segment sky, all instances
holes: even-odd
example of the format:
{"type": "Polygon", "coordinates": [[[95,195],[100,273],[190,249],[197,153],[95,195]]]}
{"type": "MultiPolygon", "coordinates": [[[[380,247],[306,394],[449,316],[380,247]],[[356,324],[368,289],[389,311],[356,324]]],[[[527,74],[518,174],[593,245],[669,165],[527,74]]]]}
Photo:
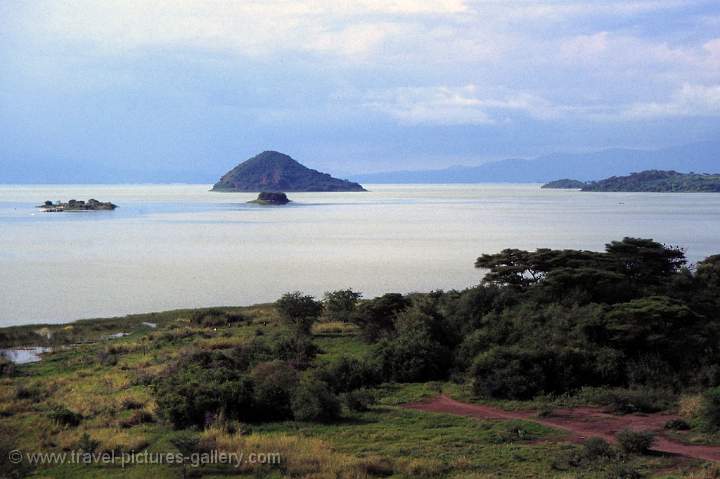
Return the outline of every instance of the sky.
{"type": "Polygon", "coordinates": [[[176,179],[210,180],[263,149],[281,150],[309,166],[340,175],[377,171],[474,165],[493,160],[618,147],[655,148],[720,138],[720,4],[717,0],[559,1],[490,0],[237,0],[35,0],[31,2],[0,0],[0,162],[7,173],[71,165],[89,175],[155,172],[176,179]]]}

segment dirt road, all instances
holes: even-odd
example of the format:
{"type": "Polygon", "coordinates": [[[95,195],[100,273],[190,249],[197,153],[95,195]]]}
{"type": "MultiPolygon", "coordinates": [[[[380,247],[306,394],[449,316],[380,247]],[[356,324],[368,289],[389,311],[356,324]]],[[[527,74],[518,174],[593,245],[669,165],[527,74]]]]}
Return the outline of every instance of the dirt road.
{"type": "Polygon", "coordinates": [[[522,419],[569,432],[571,436],[570,441],[581,442],[588,437],[599,437],[611,442],[615,442],[615,433],[626,428],[637,431],[651,431],[656,433],[656,439],[652,449],[661,452],[681,455],[711,461],[720,461],[720,446],[686,445],[667,437],[664,430],[664,424],[671,419],[677,419],[679,416],[663,414],[638,414],[614,415],[604,412],[600,408],[584,407],[561,409],[554,410],[552,416],[540,418],[536,416],[534,411],[507,411],[490,406],[464,403],[451,399],[443,394],[430,400],[407,404],[402,407],[428,412],[452,414],[483,419],[497,419],[501,420],[522,419]]]}

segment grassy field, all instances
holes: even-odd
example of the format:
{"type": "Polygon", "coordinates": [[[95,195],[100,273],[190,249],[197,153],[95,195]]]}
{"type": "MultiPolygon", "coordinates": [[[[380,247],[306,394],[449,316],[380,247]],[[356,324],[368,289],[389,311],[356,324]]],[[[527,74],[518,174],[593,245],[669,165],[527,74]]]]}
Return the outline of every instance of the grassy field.
{"type": "MultiPolygon", "coordinates": [[[[2,462],[6,477],[104,478],[109,477],[152,478],[199,477],[306,477],[310,478],[363,477],[437,477],[460,478],[524,477],[632,477],[630,470],[648,477],[720,477],[718,470],[699,461],[663,456],[629,456],[621,463],[601,463],[572,467],[564,460],[581,447],[564,441],[564,433],[523,421],[485,421],[402,409],[399,405],[439,394],[440,390],[458,399],[473,400],[467,387],[453,383],[385,384],[375,390],[378,402],[366,412],[343,411],[342,420],[330,424],[295,422],[213,424],[204,430],[178,431],[159,418],[151,382],[186,349],[225,349],[282,329],[271,305],[228,309],[249,319],[233,326],[200,327],[190,324],[191,311],[177,311],[104,320],[81,321],[71,325],[14,327],[0,330],[0,347],[37,344],[56,348],[40,362],[19,366],[12,376],[0,378],[0,433],[4,455],[15,449],[25,452],[67,452],[81,449],[120,456],[124,453],[180,453],[187,441],[204,445],[207,450],[281,455],[279,463],[229,465],[157,464],[64,464],[12,469],[2,462]],[[128,335],[110,339],[117,332],[128,335]]],[[[314,341],[322,350],[315,360],[318,364],[342,356],[360,356],[368,350],[352,326],[323,322],[314,326],[314,341]]],[[[494,403],[511,408],[542,407],[542,403],[494,403]]]]}

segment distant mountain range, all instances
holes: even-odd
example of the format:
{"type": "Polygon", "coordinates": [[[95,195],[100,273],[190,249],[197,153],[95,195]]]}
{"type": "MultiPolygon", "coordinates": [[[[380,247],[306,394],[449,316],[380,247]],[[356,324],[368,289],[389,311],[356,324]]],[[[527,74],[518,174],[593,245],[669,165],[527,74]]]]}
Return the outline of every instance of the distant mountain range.
{"type": "Polygon", "coordinates": [[[439,170],[392,171],[379,173],[351,175],[351,179],[364,184],[382,183],[453,183],[506,182],[532,182],[543,183],[561,178],[572,178],[584,181],[589,181],[614,176],[626,175],[635,172],[647,170],[675,170],[683,172],[710,173],[720,172],[720,142],[712,141],[691,144],[656,150],[620,149],[608,149],[590,153],[572,154],[565,153],[553,154],[532,159],[509,159],[487,163],[477,166],[456,166],[439,170]]]}

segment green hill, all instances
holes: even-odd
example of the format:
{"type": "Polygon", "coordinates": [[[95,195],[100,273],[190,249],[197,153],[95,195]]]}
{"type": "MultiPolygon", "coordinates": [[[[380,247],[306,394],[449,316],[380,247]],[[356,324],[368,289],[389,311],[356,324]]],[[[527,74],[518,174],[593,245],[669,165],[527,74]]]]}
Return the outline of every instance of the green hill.
{"type": "Polygon", "coordinates": [[[540,188],[547,189],[581,189],[585,187],[586,183],[578,180],[568,179],[560,179],[545,184],[540,188]]]}
{"type": "Polygon", "coordinates": [[[648,170],[637,173],[633,173],[627,176],[617,176],[590,183],[583,187],[581,191],[614,192],[720,192],[720,174],[714,174],[680,173],[676,171],[648,170]]]}
{"type": "Polygon", "coordinates": [[[266,192],[315,192],[366,191],[361,185],[345,180],[335,178],[330,175],[306,167],[287,155],[274,151],[266,151],[240,164],[221,177],[219,181],[213,186],[213,191],[266,192]]]}

